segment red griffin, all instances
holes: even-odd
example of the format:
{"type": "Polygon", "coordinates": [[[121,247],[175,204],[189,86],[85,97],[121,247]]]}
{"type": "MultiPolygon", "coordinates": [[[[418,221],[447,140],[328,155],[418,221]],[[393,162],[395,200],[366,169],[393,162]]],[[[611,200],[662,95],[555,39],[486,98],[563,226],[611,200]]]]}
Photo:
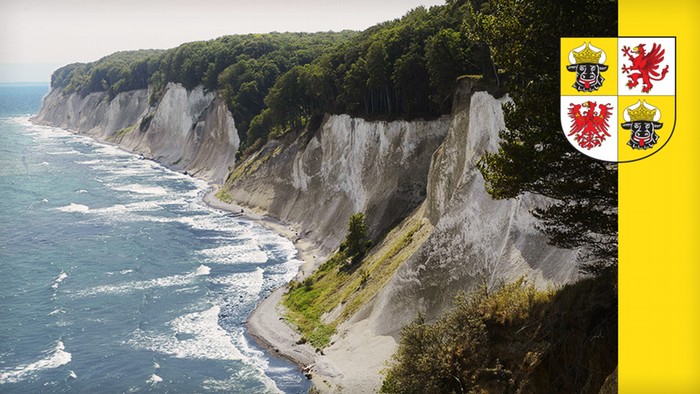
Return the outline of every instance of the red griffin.
{"type": "Polygon", "coordinates": [[[609,104],[600,104],[596,112],[596,102],[587,101],[581,104],[570,104],[568,115],[572,119],[572,123],[569,136],[576,135],[574,138],[581,147],[589,149],[600,146],[606,137],[611,137],[607,130],[609,127],[608,120],[611,116],[612,106],[609,104]],[[582,114],[582,107],[587,109],[582,114]]]}
{"type": "Polygon", "coordinates": [[[629,59],[632,63],[632,66],[623,65],[622,70],[623,73],[630,73],[630,71],[638,71],[627,76],[629,80],[626,85],[631,89],[635,87],[639,84],[640,77],[643,84],[642,93],[649,93],[653,86],[651,81],[659,81],[665,78],[669,68],[668,64],[662,71],[660,75],[657,71],[660,64],[664,59],[665,49],[662,49],[660,44],[654,43],[650,52],[646,53],[645,48],[645,44],[640,44],[631,50],[628,46],[623,46],[622,51],[629,59]],[[638,54],[635,56],[632,54],[638,54]]]}

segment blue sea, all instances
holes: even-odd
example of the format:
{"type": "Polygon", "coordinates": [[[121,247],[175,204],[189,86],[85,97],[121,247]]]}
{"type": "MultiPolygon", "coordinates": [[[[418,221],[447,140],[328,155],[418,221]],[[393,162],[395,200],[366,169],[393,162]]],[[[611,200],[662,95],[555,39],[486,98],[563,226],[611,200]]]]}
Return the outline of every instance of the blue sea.
{"type": "Polygon", "coordinates": [[[260,299],[293,277],[299,265],[293,243],[256,224],[206,206],[201,199],[207,190],[207,183],[167,169],[154,162],[64,130],[30,124],[29,116],[37,112],[48,85],[4,85],[0,85],[0,393],[68,392],[107,393],[144,392],[231,392],[235,393],[306,392],[310,385],[294,365],[268,356],[247,337],[243,323],[260,299]]]}

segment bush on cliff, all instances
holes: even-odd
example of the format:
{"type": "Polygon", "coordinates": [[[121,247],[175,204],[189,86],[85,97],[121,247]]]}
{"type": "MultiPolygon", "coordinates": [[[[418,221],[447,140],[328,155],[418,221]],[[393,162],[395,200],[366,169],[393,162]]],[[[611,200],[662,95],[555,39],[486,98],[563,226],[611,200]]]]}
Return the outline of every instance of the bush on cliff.
{"type": "Polygon", "coordinates": [[[428,325],[421,317],[403,329],[398,349],[388,370],[381,391],[385,393],[451,393],[484,392],[504,393],[527,392],[596,393],[617,366],[617,308],[616,277],[605,275],[568,285],[557,291],[539,291],[522,279],[493,291],[483,286],[467,296],[457,296],[454,308],[438,321],[428,325]]]}

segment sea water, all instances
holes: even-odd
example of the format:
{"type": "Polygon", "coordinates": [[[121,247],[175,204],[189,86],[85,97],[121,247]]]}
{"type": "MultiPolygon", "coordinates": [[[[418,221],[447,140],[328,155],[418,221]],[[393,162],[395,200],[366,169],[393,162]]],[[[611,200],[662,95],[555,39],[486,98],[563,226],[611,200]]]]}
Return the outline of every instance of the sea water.
{"type": "Polygon", "coordinates": [[[48,86],[0,85],[0,392],[186,392],[233,392],[238,393],[305,392],[310,385],[293,365],[271,357],[255,346],[245,332],[244,322],[260,299],[293,277],[299,265],[293,244],[259,225],[206,206],[202,200],[208,184],[167,169],[154,162],[64,130],[30,124],[29,116],[37,111],[48,86]]]}

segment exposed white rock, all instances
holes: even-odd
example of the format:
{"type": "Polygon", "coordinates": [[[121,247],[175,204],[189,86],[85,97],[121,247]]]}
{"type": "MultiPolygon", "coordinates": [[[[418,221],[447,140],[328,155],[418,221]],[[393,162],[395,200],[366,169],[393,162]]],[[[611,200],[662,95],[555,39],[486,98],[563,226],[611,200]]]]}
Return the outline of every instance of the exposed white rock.
{"type": "Polygon", "coordinates": [[[82,98],[79,94],[64,95],[54,89],[44,99],[43,107],[34,121],[73,130],[93,136],[104,141],[115,142],[129,150],[137,152],[179,170],[186,171],[215,182],[222,182],[235,164],[235,156],[239,146],[239,140],[234,121],[223,100],[214,93],[205,93],[201,86],[189,91],[179,84],[169,83],[160,101],[153,107],[149,107],[147,89],[120,93],[110,101],[104,92],[92,93],[82,98]]]}
{"type": "Polygon", "coordinates": [[[502,107],[507,98],[497,99],[484,91],[472,92],[467,84],[458,93],[449,134],[432,159],[426,202],[426,215],[435,226],[431,235],[423,245],[399,270],[377,299],[370,317],[373,330],[378,334],[394,334],[420,312],[430,320],[438,317],[449,307],[458,291],[468,290],[482,281],[492,286],[500,281],[508,282],[524,276],[540,287],[568,282],[577,276],[576,251],[557,248],[547,244],[546,237],[535,228],[536,220],[530,212],[536,207],[546,205],[548,201],[543,197],[527,194],[511,200],[495,200],[486,192],[484,180],[475,164],[484,152],[498,150],[498,132],[505,128],[502,107]]]}
{"type": "Polygon", "coordinates": [[[246,174],[234,184],[230,191],[234,199],[246,205],[261,208],[287,222],[299,225],[302,233],[306,234],[326,252],[334,250],[343,239],[349,217],[356,212],[365,212],[370,232],[375,235],[387,230],[424,200],[430,157],[445,136],[450,121],[448,116],[430,121],[369,121],[344,115],[333,115],[326,117],[317,133],[309,140],[305,135],[280,147],[275,141],[259,157],[269,155],[253,174],[246,174]]]}

